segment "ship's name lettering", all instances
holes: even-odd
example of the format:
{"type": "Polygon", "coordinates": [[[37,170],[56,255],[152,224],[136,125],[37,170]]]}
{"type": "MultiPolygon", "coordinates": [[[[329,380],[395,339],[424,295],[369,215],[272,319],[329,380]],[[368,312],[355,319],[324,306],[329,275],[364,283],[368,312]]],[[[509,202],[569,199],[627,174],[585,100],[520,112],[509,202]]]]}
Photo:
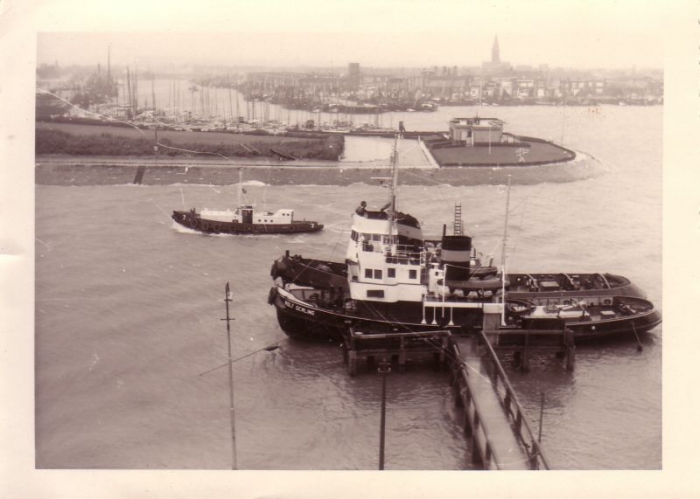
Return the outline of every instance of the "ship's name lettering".
{"type": "Polygon", "coordinates": [[[299,305],[297,305],[285,300],[284,302],[286,306],[287,307],[294,310],[298,311],[311,316],[315,315],[315,311],[311,310],[308,309],[299,305]]]}

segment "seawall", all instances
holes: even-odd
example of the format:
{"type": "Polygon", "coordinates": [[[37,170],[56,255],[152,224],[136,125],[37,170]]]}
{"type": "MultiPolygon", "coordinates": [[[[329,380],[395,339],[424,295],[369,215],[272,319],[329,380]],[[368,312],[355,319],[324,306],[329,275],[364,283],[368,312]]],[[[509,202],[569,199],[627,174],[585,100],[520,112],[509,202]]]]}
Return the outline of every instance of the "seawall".
{"type": "MultiPolygon", "coordinates": [[[[346,166],[341,163],[306,163],[302,166],[292,166],[300,163],[266,164],[245,162],[235,163],[212,160],[208,161],[180,160],[176,162],[168,160],[78,157],[40,157],[36,158],[35,179],[36,185],[69,185],[78,186],[140,184],[145,185],[193,184],[214,185],[229,185],[239,183],[239,169],[244,168],[245,181],[258,181],[270,185],[347,185],[373,182],[372,177],[390,177],[390,167],[366,166],[346,166]]],[[[531,166],[497,167],[453,167],[445,168],[423,167],[400,167],[399,183],[403,185],[433,185],[446,184],[456,186],[506,184],[510,175],[513,184],[528,184],[569,182],[597,176],[602,170],[600,163],[589,155],[579,154],[576,160],[568,163],[531,166]]]]}

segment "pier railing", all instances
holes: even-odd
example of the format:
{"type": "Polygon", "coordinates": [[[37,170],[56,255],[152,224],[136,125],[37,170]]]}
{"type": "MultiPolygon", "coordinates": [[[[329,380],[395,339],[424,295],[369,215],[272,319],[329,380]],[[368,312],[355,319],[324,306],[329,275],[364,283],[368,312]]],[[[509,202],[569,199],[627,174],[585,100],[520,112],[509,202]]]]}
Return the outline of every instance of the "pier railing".
{"type": "Polygon", "coordinates": [[[408,361],[432,357],[436,367],[449,365],[456,404],[464,409],[464,429],[466,436],[471,438],[471,453],[473,462],[485,469],[551,469],[539,441],[532,430],[527,417],[487,336],[483,331],[471,336],[454,336],[447,330],[415,332],[365,333],[350,328],[343,335],[343,356],[350,375],[358,373],[358,365],[364,361],[371,367],[378,359],[394,359],[398,364],[398,368],[401,372],[408,361]]]}
{"type": "Polygon", "coordinates": [[[493,389],[499,397],[505,412],[511,422],[515,434],[528,453],[530,469],[549,469],[549,465],[539,441],[535,436],[519,401],[497,356],[484,331],[479,331],[479,338],[484,346],[487,369],[493,389]]]}
{"type": "MultiPolygon", "coordinates": [[[[477,399],[474,395],[475,389],[472,385],[466,366],[462,365],[454,371],[455,400],[457,405],[464,408],[465,414],[464,430],[466,435],[471,438],[472,462],[480,462],[484,469],[498,469],[498,463],[503,462],[502,457],[491,443],[490,434],[492,434],[488,420],[477,399]]],[[[452,347],[455,360],[460,358],[459,348],[453,342],[452,347]]]]}

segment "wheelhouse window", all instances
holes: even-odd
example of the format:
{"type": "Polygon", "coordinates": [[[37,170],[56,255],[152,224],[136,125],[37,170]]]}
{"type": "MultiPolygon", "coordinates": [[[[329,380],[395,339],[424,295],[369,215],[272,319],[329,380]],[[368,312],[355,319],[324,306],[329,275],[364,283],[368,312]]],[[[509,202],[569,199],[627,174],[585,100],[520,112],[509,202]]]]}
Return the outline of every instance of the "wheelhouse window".
{"type": "Polygon", "coordinates": [[[395,278],[396,276],[396,269],[394,268],[388,268],[387,271],[387,277],[390,278],[395,278]]]}
{"type": "Polygon", "coordinates": [[[410,269],[409,272],[409,279],[417,279],[417,271],[414,269],[410,269]]]}
{"type": "Polygon", "coordinates": [[[368,279],[382,279],[383,273],[384,272],[380,269],[365,269],[365,278],[368,279]]]}

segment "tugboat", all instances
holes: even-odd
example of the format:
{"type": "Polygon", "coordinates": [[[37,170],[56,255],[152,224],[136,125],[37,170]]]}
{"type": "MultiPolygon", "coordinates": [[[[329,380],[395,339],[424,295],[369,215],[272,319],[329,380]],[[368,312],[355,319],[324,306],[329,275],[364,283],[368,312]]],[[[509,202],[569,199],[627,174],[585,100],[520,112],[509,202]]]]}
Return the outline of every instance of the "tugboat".
{"type": "Polygon", "coordinates": [[[392,158],[391,192],[389,203],[379,210],[368,210],[364,201],[355,211],[345,263],[313,260],[286,254],[273,264],[271,272],[275,285],[271,288],[268,303],[275,306],[279,323],[286,335],[307,339],[338,340],[351,328],[372,333],[450,331],[456,334],[469,334],[481,330],[545,329],[555,322],[573,331],[576,340],[596,339],[626,333],[642,334],[662,322],[659,312],[628,279],[610,274],[506,274],[504,265],[499,269],[478,259],[470,237],[459,233],[447,235],[445,226],[440,240],[425,240],[418,220],[397,210],[396,199],[397,174],[395,146],[392,158]]]}
{"type": "Polygon", "coordinates": [[[203,211],[199,214],[193,207],[190,211],[178,210],[173,211],[172,217],[174,221],[183,226],[196,231],[208,234],[282,234],[316,232],[322,230],[324,225],[315,221],[300,221],[294,220],[294,209],[280,209],[273,213],[268,211],[256,212],[253,206],[242,202],[243,189],[242,184],[242,169],[240,173],[238,200],[238,207],[233,211],[203,211]]]}

